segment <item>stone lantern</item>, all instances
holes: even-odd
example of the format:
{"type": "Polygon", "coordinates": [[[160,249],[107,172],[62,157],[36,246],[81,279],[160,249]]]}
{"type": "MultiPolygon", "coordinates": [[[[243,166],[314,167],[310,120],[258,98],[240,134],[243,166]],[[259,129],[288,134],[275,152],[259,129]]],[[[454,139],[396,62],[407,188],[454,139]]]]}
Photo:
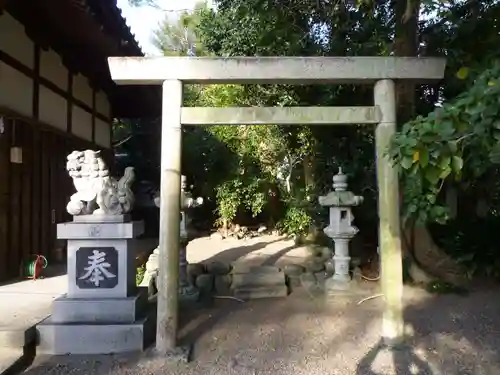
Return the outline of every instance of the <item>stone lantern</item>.
{"type": "MultiPolygon", "coordinates": [[[[187,271],[187,266],[186,251],[187,245],[193,238],[193,234],[189,227],[190,221],[188,213],[190,209],[197,207],[203,204],[203,198],[199,197],[195,199],[186,190],[186,177],[181,175],[181,200],[180,205],[181,211],[180,234],[179,274],[179,295],[181,302],[189,302],[196,301],[199,296],[199,292],[196,287],[189,282],[187,271]]],[[[141,286],[152,288],[151,283],[157,276],[159,269],[159,263],[158,259],[159,253],[159,248],[156,248],[150,256],[146,264],[146,271],[141,286]]],[[[157,195],[154,200],[155,205],[159,208],[161,196],[157,195]]],[[[154,287],[149,293],[154,293],[154,287]]]]}
{"type": "Polygon", "coordinates": [[[180,235],[180,252],[179,259],[180,263],[179,276],[180,298],[188,301],[197,300],[199,296],[199,292],[195,286],[190,283],[187,273],[187,266],[186,249],[188,244],[193,238],[193,233],[190,229],[190,220],[189,213],[190,209],[197,207],[203,204],[203,198],[199,197],[195,199],[192,196],[190,192],[186,191],[186,176],[181,176],[181,212],[180,235]]]}
{"type": "Polygon", "coordinates": [[[349,255],[349,241],[358,233],[359,229],[352,224],[354,217],[352,213],[351,207],[360,205],[364,199],[362,196],[357,196],[352,192],[347,190],[347,177],[342,171],[340,167],[338,174],[333,177],[333,185],[334,191],[329,192],[326,196],[319,197],[319,205],[329,207],[329,225],[324,229],[324,233],[334,241],[334,252],[333,259],[334,265],[334,275],[326,281],[325,285],[326,289],[347,289],[351,279],[349,273],[350,256],[349,255]]]}

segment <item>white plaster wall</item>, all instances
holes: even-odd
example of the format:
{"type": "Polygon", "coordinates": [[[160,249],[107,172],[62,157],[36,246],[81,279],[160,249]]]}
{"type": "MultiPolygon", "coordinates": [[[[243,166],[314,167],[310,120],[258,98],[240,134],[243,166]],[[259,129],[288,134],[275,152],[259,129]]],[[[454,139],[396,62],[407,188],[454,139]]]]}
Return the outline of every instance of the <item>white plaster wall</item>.
{"type": "Polygon", "coordinates": [[[90,86],[87,78],[81,74],[76,74],[73,79],[73,96],[87,105],[92,109],[92,101],[93,91],[90,86]]]}
{"type": "Polygon", "coordinates": [[[96,93],[96,111],[107,118],[111,117],[110,116],[110,104],[107,95],[102,91],[100,91],[96,93]]]}
{"type": "Polygon", "coordinates": [[[32,69],[34,65],[34,44],[31,40],[25,33],[24,26],[7,13],[0,16],[0,49],[21,62],[32,69]]]}
{"type": "Polygon", "coordinates": [[[5,64],[0,61],[0,105],[6,107],[23,115],[30,117],[33,115],[33,83],[32,79],[20,72],[5,64]]]}
{"type": "Polygon", "coordinates": [[[63,64],[61,57],[53,50],[46,51],[42,50],[40,58],[40,75],[50,81],[56,85],[60,88],[66,91],[68,87],[68,72],[66,68],[63,64]]]}
{"type": "Polygon", "coordinates": [[[95,142],[96,144],[105,148],[110,148],[111,146],[110,133],[110,124],[103,121],[99,119],[96,119],[95,138],[95,142]]]}
{"type": "Polygon", "coordinates": [[[73,105],[72,114],[72,133],[78,137],[91,141],[92,139],[92,115],[78,106],[73,105]]]}
{"type": "Polygon", "coordinates": [[[49,89],[43,86],[40,86],[39,105],[39,120],[56,128],[63,131],[67,131],[67,103],[66,99],[49,89]]]}

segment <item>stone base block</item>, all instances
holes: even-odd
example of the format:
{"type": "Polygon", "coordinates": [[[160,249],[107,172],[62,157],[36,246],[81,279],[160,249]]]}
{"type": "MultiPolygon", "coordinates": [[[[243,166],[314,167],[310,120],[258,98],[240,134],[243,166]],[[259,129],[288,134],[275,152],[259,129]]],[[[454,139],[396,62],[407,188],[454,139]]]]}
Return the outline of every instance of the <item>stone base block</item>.
{"type": "Polygon", "coordinates": [[[354,282],[349,278],[346,279],[342,278],[335,278],[335,274],[333,277],[327,279],[324,283],[324,287],[327,292],[330,291],[346,291],[350,290],[353,285],[354,282]]]}
{"type": "Polygon", "coordinates": [[[100,215],[97,214],[93,215],[81,215],[73,216],[73,222],[86,223],[103,223],[107,222],[116,223],[125,223],[131,221],[131,217],[129,214],[121,215],[114,215],[104,214],[100,215]]]}
{"type": "Polygon", "coordinates": [[[360,293],[359,284],[354,280],[342,281],[334,279],[333,277],[325,280],[324,284],[324,289],[326,294],[331,296],[346,295],[351,295],[360,293]]]}
{"type": "Polygon", "coordinates": [[[49,316],[37,326],[39,338],[39,345],[37,349],[37,354],[61,355],[70,354],[106,354],[121,353],[144,350],[147,344],[151,339],[154,334],[155,328],[153,319],[145,318],[133,323],[76,323],[66,324],[54,323],[49,316]]]}
{"type": "Polygon", "coordinates": [[[286,281],[284,271],[270,272],[258,272],[258,271],[254,273],[234,273],[232,276],[232,288],[237,289],[241,287],[252,286],[259,286],[284,285],[286,281]]]}
{"type": "Polygon", "coordinates": [[[288,287],[284,284],[282,285],[269,286],[265,286],[246,288],[238,288],[234,290],[234,296],[241,299],[246,300],[252,299],[271,298],[275,298],[286,297],[288,294],[288,287]]]}
{"type": "Polygon", "coordinates": [[[144,233],[144,221],[120,222],[92,222],[88,221],[61,223],[57,224],[57,236],[59,239],[78,240],[95,240],[118,239],[132,239],[137,237],[144,233]]]}
{"type": "Polygon", "coordinates": [[[53,301],[51,320],[52,323],[73,323],[86,322],[91,323],[106,322],[131,323],[142,317],[140,314],[145,310],[148,301],[146,293],[140,293],[139,295],[126,298],[69,298],[65,296],[60,297],[53,301]]]}
{"type": "Polygon", "coordinates": [[[268,265],[260,266],[254,266],[238,263],[234,264],[231,273],[233,274],[262,273],[277,273],[281,271],[281,268],[280,268],[276,266],[266,266],[268,265]]]}
{"type": "Polygon", "coordinates": [[[185,346],[180,346],[170,350],[164,351],[160,351],[156,348],[149,349],[144,357],[150,359],[158,359],[164,362],[171,363],[187,363],[190,361],[192,352],[192,345],[183,345],[185,346]]]}

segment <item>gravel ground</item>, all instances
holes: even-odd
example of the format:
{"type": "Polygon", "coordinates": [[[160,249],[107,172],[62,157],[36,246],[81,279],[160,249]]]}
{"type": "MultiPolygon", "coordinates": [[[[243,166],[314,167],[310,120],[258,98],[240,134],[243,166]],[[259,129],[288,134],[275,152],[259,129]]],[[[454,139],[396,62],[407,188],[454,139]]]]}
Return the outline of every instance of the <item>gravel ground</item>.
{"type": "Polygon", "coordinates": [[[252,301],[243,303],[221,299],[213,309],[201,311],[189,319],[182,332],[185,339],[196,338],[192,362],[188,364],[172,364],[146,354],[123,356],[75,356],[39,358],[23,373],[31,375],[53,374],[70,375],[155,375],[159,374],[178,375],[255,375],[259,374],[288,375],[409,375],[413,374],[452,375],[500,375],[500,290],[490,287],[483,288],[464,297],[453,295],[431,296],[422,291],[407,287],[405,291],[406,311],[406,323],[415,332],[406,349],[391,353],[379,346],[381,297],[357,305],[359,297],[341,297],[312,300],[304,291],[298,290],[285,299],[252,301]]]}

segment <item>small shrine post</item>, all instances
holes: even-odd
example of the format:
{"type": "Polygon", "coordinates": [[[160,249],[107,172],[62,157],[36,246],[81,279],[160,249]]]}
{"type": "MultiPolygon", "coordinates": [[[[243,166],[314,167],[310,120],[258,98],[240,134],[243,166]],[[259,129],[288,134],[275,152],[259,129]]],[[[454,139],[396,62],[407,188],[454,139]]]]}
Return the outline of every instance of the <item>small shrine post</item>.
{"type": "Polygon", "coordinates": [[[215,58],[207,57],[111,57],[109,61],[111,77],[117,84],[132,85],[163,85],[161,173],[160,242],[160,289],[158,298],[157,347],[159,354],[174,355],[189,353],[177,346],[178,314],[179,252],[180,242],[179,223],[180,219],[181,149],[181,125],[247,124],[331,125],[342,124],[376,124],[376,153],[379,194],[379,237],[382,268],[381,273],[382,292],[385,298],[385,307],[383,316],[382,337],[387,344],[397,343],[403,337],[402,274],[402,256],[400,231],[397,172],[383,153],[396,128],[395,80],[409,80],[419,83],[441,80],[444,76],[445,60],[438,58],[384,57],[264,57],[215,58]],[[182,83],[213,84],[217,83],[318,84],[374,84],[374,105],[367,107],[304,107],[212,108],[182,107],[182,83]]]}

